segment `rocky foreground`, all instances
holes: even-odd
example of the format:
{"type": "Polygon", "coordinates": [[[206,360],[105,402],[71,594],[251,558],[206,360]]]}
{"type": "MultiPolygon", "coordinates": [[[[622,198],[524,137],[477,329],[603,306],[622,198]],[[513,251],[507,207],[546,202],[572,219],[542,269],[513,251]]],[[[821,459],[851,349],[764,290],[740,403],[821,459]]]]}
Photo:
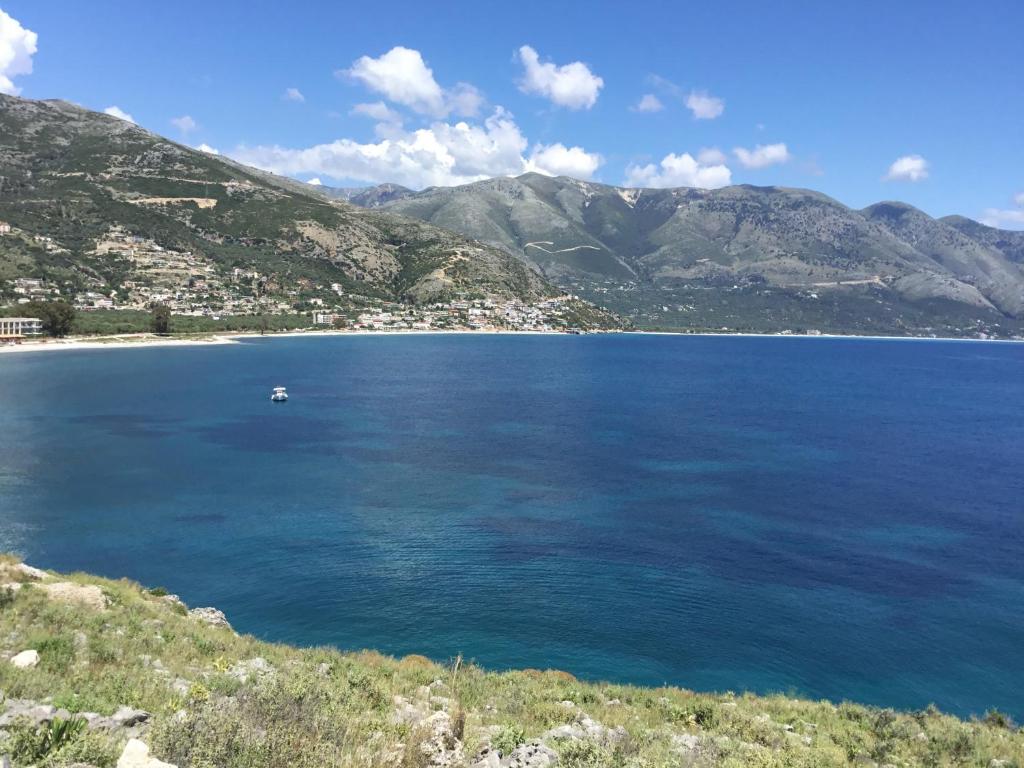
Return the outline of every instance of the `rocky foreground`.
{"type": "Polygon", "coordinates": [[[992,712],[980,720],[962,721],[930,709],[913,713],[784,697],[696,693],[674,688],[650,689],[582,682],[560,671],[488,672],[457,659],[445,667],[418,655],[396,660],[373,652],[351,653],[268,644],[234,632],[223,613],[213,608],[189,609],[175,596],[127,582],[45,572],[0,556],[0,755],[12,765],[142,768],[314,766],[523,768],[605,766],[980,766],[1002,768],[1024,765],[1024,736],[1006,716],[992,712]]]}

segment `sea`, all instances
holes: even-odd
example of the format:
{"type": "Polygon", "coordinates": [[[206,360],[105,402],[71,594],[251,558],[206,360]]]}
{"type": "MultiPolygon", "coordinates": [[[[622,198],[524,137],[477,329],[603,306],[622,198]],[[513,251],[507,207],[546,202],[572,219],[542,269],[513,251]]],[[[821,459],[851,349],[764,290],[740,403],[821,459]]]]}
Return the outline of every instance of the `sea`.
{"type": "Polygon", "coordinates": [[[275,641],[451,659],[459,654],[488,669],[556,668],[588,680],[720,691],[779,693],[908,709],[930,705],[964,716],[997,709],[1021,719],[1024,708],[1024,344],[955,341],[618,335],[400,335],[247,338],[234,344],[17,353],[0,355],[0,550],[15,551],[35,566],[129,578],[223,610],[237,630],[275,641]],[[270,402],[273,386],[287,386],[288,403],[270,402]]]}

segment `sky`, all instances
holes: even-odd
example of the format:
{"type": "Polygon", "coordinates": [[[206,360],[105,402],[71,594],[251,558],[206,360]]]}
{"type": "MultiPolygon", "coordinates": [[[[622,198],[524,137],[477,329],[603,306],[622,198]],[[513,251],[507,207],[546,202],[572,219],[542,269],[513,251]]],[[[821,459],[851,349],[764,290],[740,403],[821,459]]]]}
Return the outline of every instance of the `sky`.
{"type": "Polygon", "coordinates": [[[857,208],[888,199],[904,200],[935,216],[959,213],[1005,228],[1024,229],[1024,2],[1017,0],[918,2],[628,2],[405,2],[369,3],[240,1],[149,3],[125,0],[0,0],[0,91],[30,98],[61,98],[126,119],[178,141],[317,184],[361,186],[391,181],[418,189],[533,171],[629,186],[721,186],[740,183],[814,188],[857,208]]]}

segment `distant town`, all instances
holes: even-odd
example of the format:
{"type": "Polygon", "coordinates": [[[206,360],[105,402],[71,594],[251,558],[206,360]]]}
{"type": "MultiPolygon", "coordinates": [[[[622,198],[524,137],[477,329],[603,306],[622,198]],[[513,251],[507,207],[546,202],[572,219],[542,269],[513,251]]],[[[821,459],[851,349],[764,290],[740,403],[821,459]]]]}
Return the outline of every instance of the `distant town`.
{"type": "MultiPolygon", "coordinates": [[[[576,311],[584,302],[571,293],[527,303],[516,299],[464,293],[427,305],[414,305],[348,293],[340,283],[321,285],[302,280],[294,287],[283,286],[276,277],[251,269],[235,267],[229,271],[192,252],[174,250],[114,225],[101,237],[90,255],[122,264],[125,277],[116,287],[88,275],[77,281],[53,281],[37,276],[20,276],[0,281],[0,308],[15,309],[19,306],[58,301],[69,303],[77,312],[125,311],[148,312],[162,305],[175,316],[219,320],[230,316],[307,316],[310,326],[335,329],[370,330],[511,330],[540,332],[573,330],[577,328],[576,311]]],[[[50,237],[24,233],[0,221],[0,237],[21,237],[53,254],[67,251],[50,237]]],[[[43,332],[38,324],[22,324],[27,336],[43,332]]]]}

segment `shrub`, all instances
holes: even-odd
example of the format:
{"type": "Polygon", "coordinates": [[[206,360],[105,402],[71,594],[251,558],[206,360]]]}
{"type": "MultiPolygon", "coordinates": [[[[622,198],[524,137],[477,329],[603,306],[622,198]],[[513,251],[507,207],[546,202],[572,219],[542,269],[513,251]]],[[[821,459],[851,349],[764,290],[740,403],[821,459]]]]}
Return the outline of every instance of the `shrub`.
{"type": "Polygon", "coordinates": [[[497,733],[492,742],[492,746],[499,752],[501,756],[506,757],[517,747],[525,742],[525,731],[519,724],[507,724],[497,733]]]}
{"type": "Polygon", "coordinates": [[[565,768],[604,768],[612,765],[612,756],[608,751],[591,741],[573,741],[567,743],[559,750],[559,765],[565,768]]]}
{"type": "Polygon", "coordinates": [[[75,649],[73,639],[64,633],[60,635],[50,635],[35,639],[30,645],[38,651],[40,658],[40,666],[46,670],[58,674],[64,674],[75,659],[75,649]]]}

